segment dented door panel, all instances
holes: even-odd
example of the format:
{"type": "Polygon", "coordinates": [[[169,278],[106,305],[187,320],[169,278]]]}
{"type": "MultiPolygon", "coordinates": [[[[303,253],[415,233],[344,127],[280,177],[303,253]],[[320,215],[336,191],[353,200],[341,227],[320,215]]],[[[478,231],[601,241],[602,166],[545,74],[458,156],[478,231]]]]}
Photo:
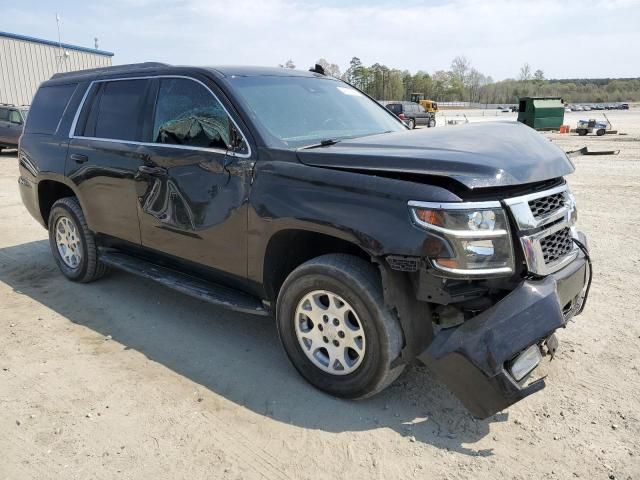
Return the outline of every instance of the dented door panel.
{"type": "Polygon", "coordinates": [[[147,153],[145,164],[148,168],[138,171],[136,179],[142,243],[146,247],[240,277],[246,277],[246,215],[245,200],[248,196],[250,163],[224,154],[210,151],[182,149],[159,145],[146,147],[147,153]]]}

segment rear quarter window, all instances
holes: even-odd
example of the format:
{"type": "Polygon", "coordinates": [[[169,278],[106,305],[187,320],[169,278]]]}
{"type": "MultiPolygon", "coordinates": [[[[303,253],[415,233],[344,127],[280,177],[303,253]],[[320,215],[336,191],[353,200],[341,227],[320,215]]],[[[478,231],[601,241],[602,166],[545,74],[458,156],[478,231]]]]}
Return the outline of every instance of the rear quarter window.
{"type": "Polygon", "coordinates": [[[77,84],[60,85],[46,86],[42,87],[37,91],[30,109],[29,119],[26,126],[25,133],[49,134],[56,133],[60,120],[71,97],[77,86],[77,84]]]}
{"type": "Polygon", "coordinates": [[[398,104],[388,104],[386,108],[396,114],[402,113],[402,105],[398,104]]]}

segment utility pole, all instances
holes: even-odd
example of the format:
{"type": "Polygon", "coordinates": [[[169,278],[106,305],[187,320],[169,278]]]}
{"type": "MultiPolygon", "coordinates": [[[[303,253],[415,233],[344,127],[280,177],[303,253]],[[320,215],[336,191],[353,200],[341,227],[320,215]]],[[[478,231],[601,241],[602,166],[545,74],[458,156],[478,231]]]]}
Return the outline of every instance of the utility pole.
{"type": "Polygon", "coordinates": [[[59,67],[62,62],[63,58],[63,53],[61,40],[60,25],[60,17],[58,13],[56,11],[56,19],[58,38],[59,49],[59,53],[58,62],[56,62],[56,67],[58,73],[60,71],[59,67]]]}

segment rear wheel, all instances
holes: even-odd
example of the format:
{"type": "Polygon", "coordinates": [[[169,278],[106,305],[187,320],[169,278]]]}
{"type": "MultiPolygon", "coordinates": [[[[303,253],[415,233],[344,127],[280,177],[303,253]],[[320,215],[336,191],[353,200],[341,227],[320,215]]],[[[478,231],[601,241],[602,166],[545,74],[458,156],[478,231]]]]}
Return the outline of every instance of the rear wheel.
{"type": "Polygon", "coordinates": [[[407,124],[409,128],[411,130],[415,128],[416,124],[414,119],[409,119],[407,122],[407,124]]]}
{"type": "Polygon", "coordinates": [[[605,135],[605,130],[603,129],[599,129],[596,131],[596,135],[598,136],[602,136],[605,135]]]}
{"type": "Polygon", "coordinates": [[[402,372],[404,364],[392,368],[391,363],[399,356],[402,346],[402,332],[398,320],[384,305],[379,274],[373,265],[355,256],[340,254],[322,256],[306,262],[291,273],[281,288],[277,303],[277,320],[279,334],[284,348],[290,360],[301,375],[314,386],[333,395],[346,398],[363,398],[373,395],[386,387],[402,372]]]}
{"type": "Polygon", "coordinates": [[[428,125],[431,129],[432,128],[436,126],[436,120],[433,118],[429,120],[428,125]]]}
{"type": "Polygon", "coordinates": [[[101,277],[108,271],[107,267],[98,260],[98,252],[93,233],[89,230],[82,210],[76,198],[68,197],[57,200],[52,207],[48,222],[50,245],[53,256],[62,273],[70,280],[85,283],[90,282],[101,277]]]}

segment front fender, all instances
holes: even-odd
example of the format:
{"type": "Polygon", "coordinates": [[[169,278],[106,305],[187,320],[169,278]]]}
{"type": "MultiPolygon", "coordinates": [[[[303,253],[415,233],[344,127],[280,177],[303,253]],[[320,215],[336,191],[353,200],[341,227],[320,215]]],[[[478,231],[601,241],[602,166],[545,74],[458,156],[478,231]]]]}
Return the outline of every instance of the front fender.
{"type": "Polygon", "coordinates": [[[250,260],[248,270],[250,279],[261,283],[264,254],[270,239],[279,232],[286,229],[296,229],[316,232],[346,240],[356,245],[373,257],[381,257],[389,254],[422,256],[425,242],[430,236],[429,232],[416,228],[411,222],[407,202],[416,199],[428,201],[455,202],[462,200],[444,188],[390,178],[327,168],[307,166],[297,162],[281,161],[258,161],[255,167],[253,184],[249,200],[250,205],[248,223],[250,260]]]}

